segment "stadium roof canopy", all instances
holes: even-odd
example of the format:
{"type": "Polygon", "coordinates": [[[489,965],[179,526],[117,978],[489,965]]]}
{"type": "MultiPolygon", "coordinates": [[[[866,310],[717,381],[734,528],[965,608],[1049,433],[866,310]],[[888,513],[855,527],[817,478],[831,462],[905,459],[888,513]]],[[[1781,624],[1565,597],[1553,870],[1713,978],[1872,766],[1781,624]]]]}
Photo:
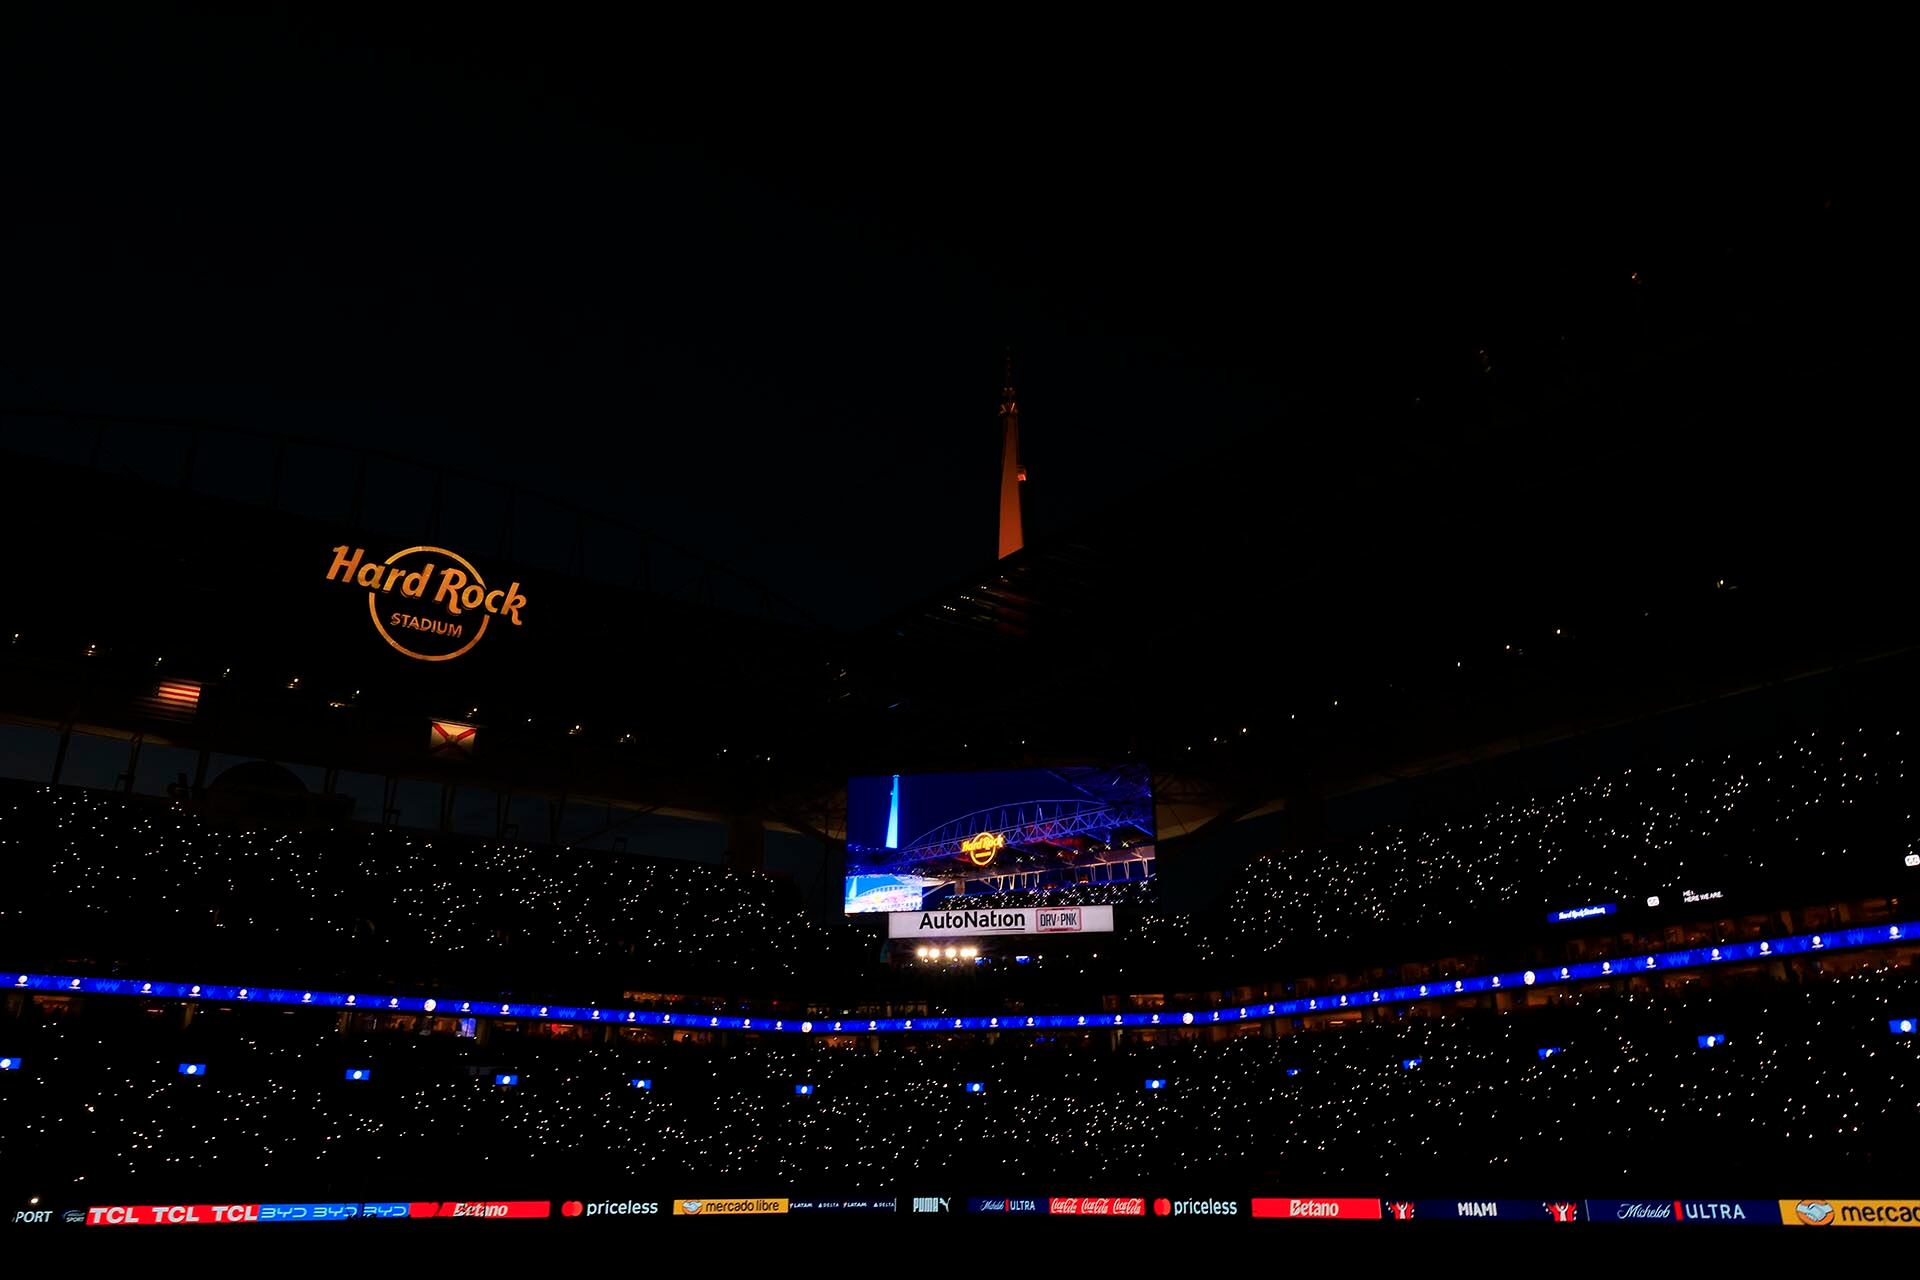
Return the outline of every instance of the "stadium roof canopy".
{"type": "MultiPolygon", "coordinates": [[[[1899,561],[1906,499],[1898,472],[1862,465],[1879,412],[1872,325],[1837,308],[1858,265],[1816,207],[1773,244],[1779,279],[1762,287],[1744,262],[1652,264],[1646,274],[1555,291],[1557,311],[1408,391],[1387,384],[1330,390],[1195,463],[1154,473],[1095,515],[1044,528],[1025,548],[876,625],[847,634],[811,622],[807,607],[641,529],[507,489],[481,499],[475,478],[369,451],[203,425],[9,411],[7,441],[22,450],[12,545],[44,548],[18,566],[8,597],[11,710],[69,723],[88,706],[130,708],[157,668],[272,693],[230,731],[276,758],[349,750],[371,767],[410,767],[425,716],[477,719],[502,771],[701,813],[755,811],[809,830],[835,830],[834,797],[847,773],[1146,760],[1158,773],[1163,837],[1911,647],[1915,639],[1899,561]],[[357,618],[335,615],[298,590],[340,538],[454,540],[540,591],[539,624],[429,673],[393,657],[357,618]]],[[[1029,420],[1041,515],[1050,467],[1044,421],[1029,420]]],[[[993,513],[983,495],[980,545],[989,549],[993,513]]]]}

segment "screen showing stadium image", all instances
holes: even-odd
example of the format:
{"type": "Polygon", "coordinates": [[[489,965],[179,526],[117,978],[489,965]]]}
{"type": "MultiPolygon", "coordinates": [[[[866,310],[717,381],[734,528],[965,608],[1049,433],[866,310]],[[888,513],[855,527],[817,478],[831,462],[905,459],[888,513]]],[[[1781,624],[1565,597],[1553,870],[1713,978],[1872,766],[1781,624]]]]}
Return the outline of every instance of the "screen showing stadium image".
{"type": "Polygon", "coordinates": [[[1075,885],[1146,880],[1155,873],[1154,812],[1149,771],[1143,765],[1112,768],[1072,768],[862,776],[848,781],[846,912],[918,911],[960,895],[1058,890],[1075,885]]]}

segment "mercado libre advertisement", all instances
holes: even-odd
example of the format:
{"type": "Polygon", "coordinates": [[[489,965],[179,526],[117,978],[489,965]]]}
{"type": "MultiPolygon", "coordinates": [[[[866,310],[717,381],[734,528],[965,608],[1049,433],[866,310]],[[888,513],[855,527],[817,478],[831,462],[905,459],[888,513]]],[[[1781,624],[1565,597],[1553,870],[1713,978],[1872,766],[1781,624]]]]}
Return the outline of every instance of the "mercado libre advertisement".
{"type": "Polygon", "coordinates": [[[845,909],[849,913],[922,911],[959,897],[994,893],[1059,891],[1073,886],[1146,881],[1155,875],[1155,826],[1150,774],[1142,764],[1112,768],[1072,768],[862,776],[849,780],[845,909]]]}

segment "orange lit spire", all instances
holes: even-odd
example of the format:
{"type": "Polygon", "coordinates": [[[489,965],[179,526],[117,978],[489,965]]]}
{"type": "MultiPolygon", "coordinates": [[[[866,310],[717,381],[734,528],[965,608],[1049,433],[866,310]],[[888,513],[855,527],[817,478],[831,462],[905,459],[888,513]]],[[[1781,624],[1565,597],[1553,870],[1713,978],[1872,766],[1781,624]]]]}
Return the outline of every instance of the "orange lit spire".
{"type": "Polygon", "coordinates": [[[1000,488],[999,557],[1004,558],[1022,549],[1024,542],[1020,485],[1028,478],[1020,456],[1018,413],[1009,352],[1006,367],[1006,375],[1000,414],[1002,423],[1003,441],[1000,488]]]}

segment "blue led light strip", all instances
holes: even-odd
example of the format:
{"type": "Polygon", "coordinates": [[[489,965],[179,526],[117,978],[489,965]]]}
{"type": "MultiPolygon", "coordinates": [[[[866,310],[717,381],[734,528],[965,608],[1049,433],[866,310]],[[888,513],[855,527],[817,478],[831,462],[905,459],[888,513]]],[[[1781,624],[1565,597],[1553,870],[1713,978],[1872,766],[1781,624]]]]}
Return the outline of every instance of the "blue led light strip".
{"type": "Polygon", "coordinates": [[[1645,954],[1613,960],[1357,991],[1343,994],[1186,1012],[1122,1013],[887,1019],[818,1019],[676,1014],[570,1005],[451,999],[396,995],[18,973],[0,983],[0,989],[230,1002],[457,1016],[807,1034],[1139,1028],[1211,1025],[1338,1011],[1394,1003],[1554,985],[1907,942],[1920,938],[1920,922],[1905,922],[1757,941],[1645,954]]]}

